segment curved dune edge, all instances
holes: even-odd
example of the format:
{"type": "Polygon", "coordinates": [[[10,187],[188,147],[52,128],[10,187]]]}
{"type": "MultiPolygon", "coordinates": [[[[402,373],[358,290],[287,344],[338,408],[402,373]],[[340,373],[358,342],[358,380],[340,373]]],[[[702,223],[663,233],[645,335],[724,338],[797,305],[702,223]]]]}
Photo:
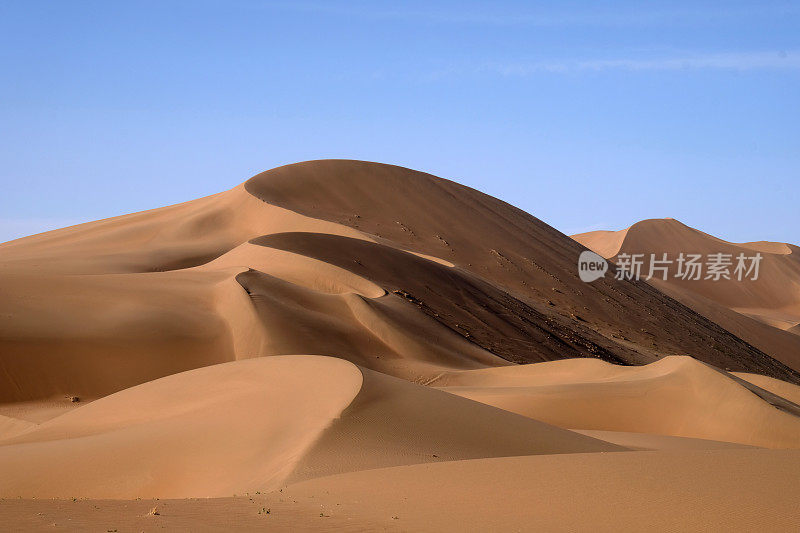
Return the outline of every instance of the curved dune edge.
{"type": "Polygon", "coordinates": [[[339,358],[295,355],[252,359],[220,364],[169,376],[107,396],[0,441],[0,497],[52,498],[220,497],[250,491],[275,489],[290,481],[370,468],[439,461],[526,454],[622,451],[626,448],[572,432],[465,399],[360,368],[339,358]]]}
{"type": "Polygon", "coordinates": [[[307,216],[263,201],[249,193],[242,184],[227,191],[178,204],[87,223],[35,235],[0,244],[4,257],[0,271],[25,271],[38,273],[81,274],[157,272],[190,268],[211,262],[251,239],[262,235],[294,231],[316,232],[372,240],[367,234],[347,226],[307,216]]]}
{"type": "Polygon", "coordinates": [[[361,388],[361,373],[355,365],[332,357],[290,356],[239,361],[216,365],[169,376],[108,396],[44,423],[31,430],[0,443],[0,494],[4,497],[83,497],[106,498],[227,496],[251,487],[265,489],[278,487],[294,464],[325,428],[351,402],[361,388]]]}
{"type": "Polygon", "coordinates": [[[757,386],[794,403],[800,405],[800,386],[789,383],[776,379],[761,375],[748,373],[734,372],[734,375],[757,386]]]}
{"type": "Polygon", "coordinates": [[[398,295],[388,294],[379,298],[369,298],[357,293],[328,294],[292,283],[262,272],[251,270],[235,276],[237,281],[248,295],[261,327],[265,332],[264,341],[252,355],[262,356],[299,353],[326,355],[333,354],[359,365],[413,381],[421,377],[433,376],[446,369],[461,368],[482,368],[488,365],[510,364],[432,319],[398,295]]]}
{"type": "Polygon", "coordinates": [[[626,451],[624,447],[562,429],[522,416],[363,368],[364,386],[358,395],[342,414],[320,437],[298,464],[286,483],[346,472],[409,464],[520,455],[626,451]]]}
{"type": "Polygon", "coordinates": [[[645,366],[625,367],[612,365],[597,360],[577,359],[527,365],[519,369],[501,368],[444,373],[433,385],[449,392],[565,428],[642,433],[704,439],[773,448],[800,448],[800,418],[779,410],[724,375],[689,357],[671,356],[645,366]]]}
{"type": "Polygon", "coordinates": [[[579,234],[571,235],[572,238],[591,250],[605,258],[610,259],[618,254],[630,228],[616,231],[610,230],[598,230],[579,234]]]}
{"type": "Polygon", "coordinates": [[[579,430],[575,429],[574,432],[622,446],[635,451],[686,451],[732,449],[758,449],[760,448],[743,444],[694,438],[641,433],[595,430],[579,430]]]}
{"type": "Polygon", "coordinates": [[[215,270],[233,267],[238,267],[243,271],[253,269],[300,286],[328,294],[340,294],[355,293],[370,298],[377,298],[384,295],[385,291],[373,282],[350,271],[314,258],[278,249],[257,245],[247,242],[237,247],[216,259],[196,268],[200,270],[215,270]]]}

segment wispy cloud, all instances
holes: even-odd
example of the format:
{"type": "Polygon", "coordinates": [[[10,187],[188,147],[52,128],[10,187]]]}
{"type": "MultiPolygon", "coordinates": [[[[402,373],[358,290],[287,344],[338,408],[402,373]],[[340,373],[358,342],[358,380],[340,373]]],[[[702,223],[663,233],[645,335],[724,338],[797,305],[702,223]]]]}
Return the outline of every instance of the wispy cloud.
{"type": "MultiPolygon", "coordinates": [[[[775,51],[763,52],[696,54],[650,58],[625,58],[589,59],[488,63],[472,69],[477,72],[492,72],[506,76],[524,76],[539,73],[560,73],[615,70],[632,71],[722,70],[746,71],[751,70],[800,70],[800,51],[775,51]]],[[[452,73],[455,69],[447,69],[452,73]]]]}
{"type": "Polygon", "coordinates": [[[364,19],[397,21],[419,23],[491,26],[551,27],[636,27],[666,24],[724,23],[732,19],[760,19],[798,15],[798,6],[783,3],[776,5],[753,3],[741,5],[724,5],[713,8],[698,6],[669,6],[658,8],[643,5],[624,8],[599,4],[579,9],[559,4],[525,4],[512,8],[498,4],[464,3],[449,7],[439,7],[423,4],[406,3],[399,7],[373,2],[335,2],[295,1],[264,4],[257,2],[247,2],[247,6],[297,12],[311,15],[356,17],[364,19]]]}

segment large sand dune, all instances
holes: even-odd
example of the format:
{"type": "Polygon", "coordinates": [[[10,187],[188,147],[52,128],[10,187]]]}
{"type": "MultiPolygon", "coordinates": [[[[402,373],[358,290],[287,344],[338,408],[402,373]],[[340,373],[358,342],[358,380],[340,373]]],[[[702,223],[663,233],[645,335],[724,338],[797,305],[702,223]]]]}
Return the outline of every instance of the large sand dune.
{"type": "MultiPolygon", "coordinates": [[[[800,395],[795,334],[773,327],[795,311],[797,249],[765,242],[737,246],[770,254],[765,282],[740,294],[727,287],[699,291],[606,277],[589,284],[579,280],[576,260],[585,247],[514,206],[453,182],[401,167],[356,161],[303,162],[267,171],[228,191],[186,203],[76,226],[0,244],[0,498],[31,498],[0,501],[0,517],[28,527],[57,527],[39,517],[74,518],[73,529],[111,528],[109,512],[125,527],[193,529],[263,526],[270,506],[283,515],[268,515],[274,528],[492,529],[527,528],[534,523],[548,529],[668,526],[672,508],[689,530],[712,525],[746,529],[760,523],[777,529],[793,522],[797,453],[763,448],[800,448],[800,395]],[[169,498],[173,514],[127,516],[138,498],[169,498]],[[91,498],[68,511],[51,498],[91,498]],[[227,519],[209,515],[211,508],[231,512],[227,519]],[[200,506],[192,497],[215,497],[200,506]],[[696,497],[681,498],[692,487],[696,497]]],[[[632,233],[598,235],[590,244],[610,256],[626,246],[632,233]]]]}
{"type": "Polygon", "coordinates": [[[290,165],[266,172],[229,191],[187,203],[45,233],[0,245],[0,315],[8,317],[0,323],[0,402],[73,396],[93,398],[173,373],[210,364],[257,356],[302,353],[343,357],[368,368],[422,382],[445,368],[473,368],[588,356],[618,363],[644,364],[666,355],[689,355],[722,368],[800,382],[797,373],[645,283],[621,282],[610,278],[586,285],[576,275],[578,244],[528,214],[477,191],[430,175],[394,166],[352,161],[319,161],[290,165]]]}

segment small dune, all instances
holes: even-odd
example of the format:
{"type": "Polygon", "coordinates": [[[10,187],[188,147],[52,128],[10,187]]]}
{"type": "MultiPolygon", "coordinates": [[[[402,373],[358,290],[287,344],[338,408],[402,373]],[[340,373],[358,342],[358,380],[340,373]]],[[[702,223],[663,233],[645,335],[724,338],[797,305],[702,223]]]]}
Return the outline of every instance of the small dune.
{"type": "MultiPolygon", "coordinates": [[[[800,418],[776,408],[726,376],[691,358],[671,356],[649,365],[637,367],[622,367],[594,360],[568,360],[517,367],[446,373],[433,384],[443,390],[562,427],[580,430],[597,430],[653,434],[731,442],[770,448],[800,448],[800,418]]],[[[784,383],[788,389],[796,386],[784,383]]]]}

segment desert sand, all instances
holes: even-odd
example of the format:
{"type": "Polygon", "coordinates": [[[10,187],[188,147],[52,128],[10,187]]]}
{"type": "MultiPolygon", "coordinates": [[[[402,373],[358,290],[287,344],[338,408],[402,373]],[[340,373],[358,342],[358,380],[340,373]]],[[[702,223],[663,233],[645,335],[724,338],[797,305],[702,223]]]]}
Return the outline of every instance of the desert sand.
{"type": "MultiPolygon", "coordinates": [[[[227,529],[436,531],[472,529],[487,530],[796,529],[800,464],[800,367],[791,329],[800,277],[795,247],[760,242],[737,246],[769,254],[763,282],[738,293],[732,287],[691,292],[682,287],[606,278],[583,284],[576,273],[581,244],[513,206],[457,183],[405,168],[358,161],[328,160],[299,163],[267,171],[228,191],[194,201],[67,228],[0,244],[0,522],[24,530],[223,530],[227,529]]],[[[635,232],[576,237],[612,259],[635,232]]],[[[684,239],[680,228],[658,236],[658,242],[684,239]]],[[[704,234],[688,242],[708,247],[704,234]]]]}

